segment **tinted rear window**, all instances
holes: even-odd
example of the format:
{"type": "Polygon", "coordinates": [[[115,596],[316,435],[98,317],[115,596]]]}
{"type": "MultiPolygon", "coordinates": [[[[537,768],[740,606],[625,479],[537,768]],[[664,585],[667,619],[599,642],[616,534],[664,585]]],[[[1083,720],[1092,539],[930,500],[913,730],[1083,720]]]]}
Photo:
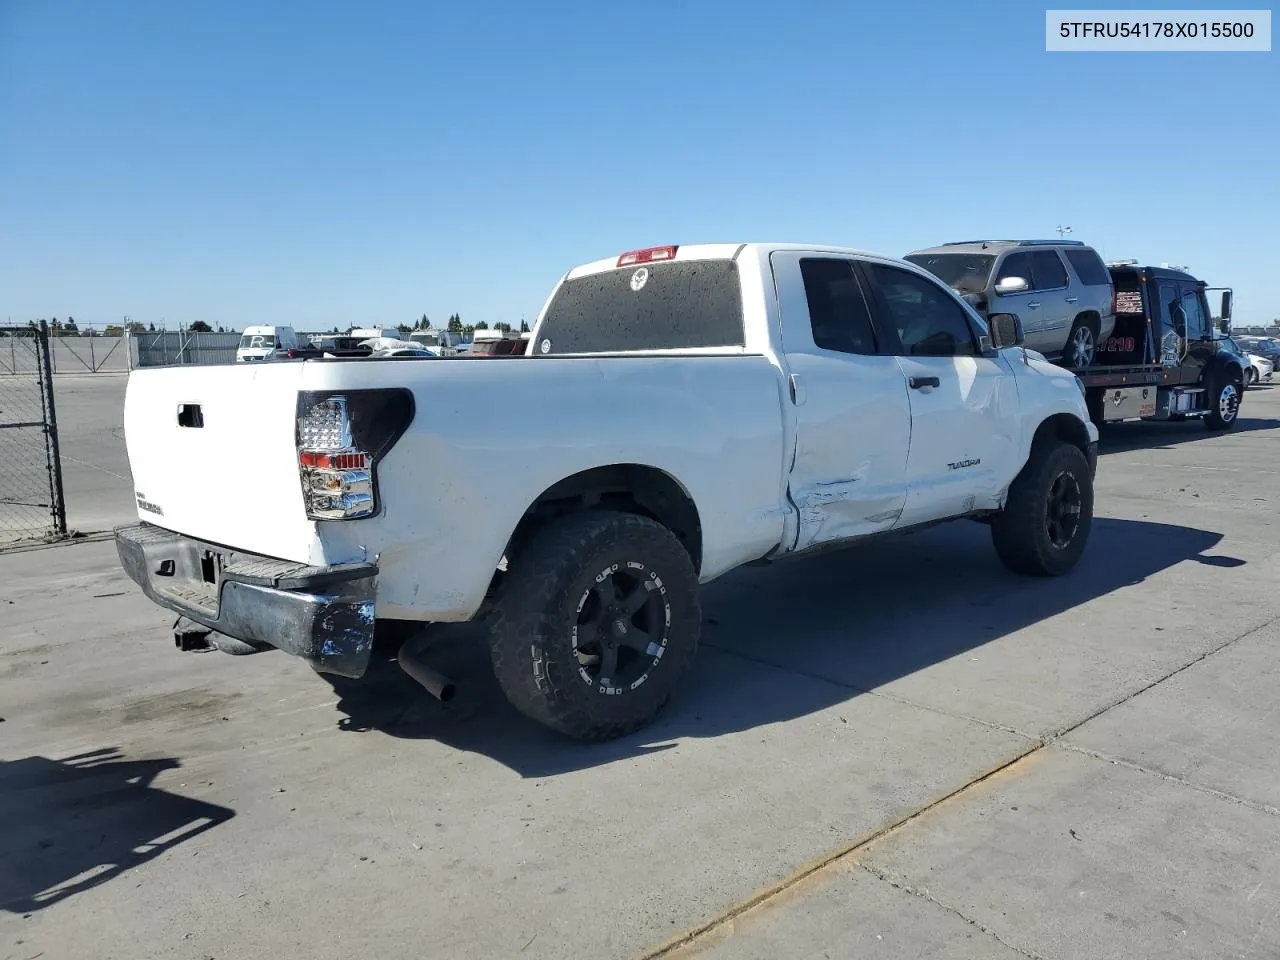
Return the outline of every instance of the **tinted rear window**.
{"type": "Polygon", "coordinates": [[[1083,283],[1090,286],[1101,285],[1106,285],[1111,282],[1111,278],[1105,265],[1097,253],[1090,249],[1063,250],[1067,259],[1083,283]]]}
{"type": "Polygon", "coordinates": [[[649,264],[610,270],[568,281],[559,288],[547,310],[531,355],[743,346],[744,342],[741,287],[736,263],[727,259],[649,264]]]}

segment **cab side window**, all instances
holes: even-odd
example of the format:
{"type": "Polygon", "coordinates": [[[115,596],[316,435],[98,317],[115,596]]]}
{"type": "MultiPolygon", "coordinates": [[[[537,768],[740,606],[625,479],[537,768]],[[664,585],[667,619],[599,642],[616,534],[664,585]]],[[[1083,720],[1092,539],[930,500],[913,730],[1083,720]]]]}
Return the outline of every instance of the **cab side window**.
{"type": "Polygon", "coordinates": [[[1203,308],[1200,292],[1196,287],[1180,284],[1178,305],[1185,331],[1184,336],[1191,341],[1196,341],[1210,339],[1209,322],[1203,308]]]}
{"type": "Polygon", "coordinates": [[[973,356],[977,354],[976,342],[966,314],[957,301],[939,285],[924,277],[898,268],[876,263],[866,263],[865,267],[876,289],[878,302],[887,326],[897,331],[904,356],[973,356]]]}
{"type": "Polygon", "coordinates": [[[810,317],[813,339],[816,346],[823,349],[852,354],[872,355],[877,353],[877,344],[868,306],[851,261],[831,258],[807,258],[800,261],[800,265],[810,317]]]}

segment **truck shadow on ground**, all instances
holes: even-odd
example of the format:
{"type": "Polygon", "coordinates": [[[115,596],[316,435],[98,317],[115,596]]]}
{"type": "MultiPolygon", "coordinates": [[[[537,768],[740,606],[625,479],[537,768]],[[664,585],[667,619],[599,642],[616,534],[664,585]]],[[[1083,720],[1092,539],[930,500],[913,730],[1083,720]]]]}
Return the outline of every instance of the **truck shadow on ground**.
{"type": "Polygon", "coordinates": [[[1280,429],[1280,419],[1241,416],[1231,430],[1226,432],[1209,431],[1200,420],[1170,422],[1148,421],[1123,422],[1108,425],[1102,430],[1099,443],[1099,455],[1154,449],[1172,449],[1195,441],[1226,437],[1236,434],[1280,429]]]}
{"type": "Polygon", "coordinates": [[[397,668],[391,652],[383,652],[362,682],[328,677],[339,696],[340,727],[353,731],[377,730],[401,738],[429,738],[495,759],[525,776],[543,777],[671,747],[679,737],[717,737],[811,714],[1130,585],[1189,559],[1226,567],[1242,563],[1234,558],[1200,556],[1220,542],[1221,534],[1178,526],[1113,519],[1098,519],[1084,560],[1069,576],[1052,579],[1021,578],[1006,571],[995,558],[986,527],[967,521],[771,567],[741,569],[703,588],[703,648],[687,685],[655,724],[631,737],[600,745],[580,745],[525,719],[506,703],[492,675],[483,635],[474,625],[440,627],[432,664],[457,681],[459,696],[446,705],[432,699],[397,668]]]}
{"type": "Polygon", "coordinates": [[[181,766],[176,759],[125,760],[117,750],[105,749],[58,760],[35,756],[0,763],[0,909],[19,914],[33,913],[101,884],[234,817],[234,810],[166,792],[150,785],[160,772],[181,766]]]}

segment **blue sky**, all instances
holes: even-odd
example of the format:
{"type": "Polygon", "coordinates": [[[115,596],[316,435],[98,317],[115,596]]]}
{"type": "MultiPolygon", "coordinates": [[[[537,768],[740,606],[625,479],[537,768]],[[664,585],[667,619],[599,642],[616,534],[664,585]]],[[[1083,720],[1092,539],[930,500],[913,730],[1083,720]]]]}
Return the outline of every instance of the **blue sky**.
{"type": "Polygon", "coordinates": [[[1050,236],[1063,223],[1107,257],[1184,263],[1205,280],[1235,287],[1238,323],[1280,317],[1280,61],[1277,53],[1045,53],[1043,4],[669,2],[378,3],[0,0],[0,317],[154,322],[285,323],[306,329],[463,316],[468,322],[533,319],[557,278],[574,264],[645,245],[721,240],[791,240],[841,243],[895,254],[954,238],[1050,236]]]}

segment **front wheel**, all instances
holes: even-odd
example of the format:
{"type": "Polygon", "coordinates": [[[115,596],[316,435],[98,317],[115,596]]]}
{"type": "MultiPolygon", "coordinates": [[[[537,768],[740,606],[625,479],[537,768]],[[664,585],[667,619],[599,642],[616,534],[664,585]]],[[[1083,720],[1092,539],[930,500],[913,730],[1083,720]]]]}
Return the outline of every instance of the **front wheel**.
{"type": "Polygon", "coordinates": [[[1091,529],[1093,514],[1093,483],[1088,458],[1080,448],[1068,442],[1052,440],[1036,443],[1026,464],[1011,485],[1005,507],[992,523],[993,544],[1000,559],[1010,569],[1023,575],[1060,576],[1073,568],[1084,551],[1091,529]]]}
{"type": "Polygon", "coordinates": [[[490,616],[490,653],[496,677],[507,698],[521,713],[572,738],[600,742],[636,731],[656,718],[691,667],[698,645],[701,623],[697,575],[687,550],[668,529],[651,519],[627,513],[593,510],[564,517],[541,529],[512,561],[490,616]]]}
{"type": "Polygon", "coordinates": [[[1215,431],[1224,431],[1230,429],[1237,421],[1242,392],[1239,381],[1232,378],[1212,381],[1209,386],[1209,409],[1204,421],[1207,429],[1215,431]]]}

